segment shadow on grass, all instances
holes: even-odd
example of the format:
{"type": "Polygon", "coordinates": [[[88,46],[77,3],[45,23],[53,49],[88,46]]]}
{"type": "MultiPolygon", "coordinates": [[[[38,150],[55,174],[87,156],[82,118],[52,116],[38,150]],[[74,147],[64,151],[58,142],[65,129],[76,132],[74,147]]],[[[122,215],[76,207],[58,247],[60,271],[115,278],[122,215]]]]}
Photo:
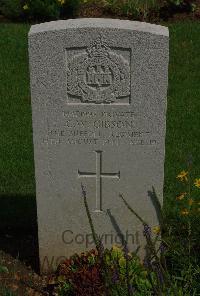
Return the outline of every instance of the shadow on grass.
{"type": "Polygon", "coordinates": [[[0,195],[0,249],[18,259],[24,262],[26,265],[31,266],[37,273],[39,270],[38,240],[37,227],[37,221],[36,200],[34,195],[12,195],[6,194],[4,195],[0,195]]]}

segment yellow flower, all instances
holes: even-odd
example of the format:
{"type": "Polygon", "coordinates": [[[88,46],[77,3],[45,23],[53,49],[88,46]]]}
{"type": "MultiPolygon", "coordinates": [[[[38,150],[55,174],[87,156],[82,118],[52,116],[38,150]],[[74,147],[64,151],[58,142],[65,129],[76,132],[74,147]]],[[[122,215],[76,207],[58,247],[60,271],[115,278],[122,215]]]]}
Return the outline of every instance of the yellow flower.
{"type": "Polygon", "coordinates": [[[115,245],[113,245],[112,248],[112,250],[117,252],[121,252],[121,248],[119,246],[115,245]]]}
{"type": "Polygon", "coordinates": [[[27,4],[26,3],[23,7],[24,10],[28,10],[29,8],[27,4]]]}
{"type": "Polygon", "coordinates": [[[119,246],[115,245],[113,245],[112,248],[112,253],[114,256],[115,257],[119,257],[123,256],[123,252],[121,248],[119,246]]]}
{"type": "Polygon", "coordinates": [[[179,181],[188,181],[188,177],[187,176],[188,174],[189,173],[184,170],[179,173],[181,174],[178,174],[176,178],[179,179],[181,180],[179,181]]]}
{"type": "Polygon", "coordinates": [[[194,185],[199,188],[200,188],[200,177],[199,179],[195,179],[194,185]]]}
{"type": "Polygon", "coordinates": [[[62,6],[65,2],[65,0],[58,0],[58,1],[62,6]]]}
{"type": "Polygon", "coordinates": [[[122,256],[119,260],[119,266],[122,267],[126,265],[126,259],[123,257],[122,256]]]}
{"type": "Polygon", "coordinates": [[[187,193],[185,192],[183,193],[182,193],[178,196],[175,198],[178,200],[182,200],[187,193]]]}
{"type": "Polygon", "coordinates": [[[161,226],[157,226],[153,227],[153,233],[158,234],[159,234],[161,230],[160,227],[161,226]]]}
{"type": "Polygon", "coordinates": [[[181,215],[186,216],[190,213],[189,212],[187,209],[183,209],[181,212],[181,215]]]}
{"type": "Polygon", "coordinates": [[[147,271],[143,271],[144,276],[146,277],[148,273],[147,271]]]}
{"type": "Polygon", "coordinates": [[[191,197],[188,201],[189,206],[191,206],[194,202],[194,201],[191,197]]]}

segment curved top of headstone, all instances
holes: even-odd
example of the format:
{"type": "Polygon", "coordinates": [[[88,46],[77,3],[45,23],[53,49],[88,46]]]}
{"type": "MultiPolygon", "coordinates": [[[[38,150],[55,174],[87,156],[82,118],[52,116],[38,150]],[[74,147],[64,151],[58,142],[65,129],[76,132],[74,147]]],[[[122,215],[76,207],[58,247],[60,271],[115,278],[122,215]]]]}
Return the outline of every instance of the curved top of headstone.
{"type": "Polygon", "coordinates": [[[33,25],[30,30],[29,35],[31,35],[43,32],[63,30],[69,29],[90,28],[106,28],[128,30],[139,31],[159,35],[169,36],[168,28],[163,26],[148,23],[135,21],[123,20],[116,19],[94,18],[82,18],[80,19],[74,19],[54,21],[33,25]]]}

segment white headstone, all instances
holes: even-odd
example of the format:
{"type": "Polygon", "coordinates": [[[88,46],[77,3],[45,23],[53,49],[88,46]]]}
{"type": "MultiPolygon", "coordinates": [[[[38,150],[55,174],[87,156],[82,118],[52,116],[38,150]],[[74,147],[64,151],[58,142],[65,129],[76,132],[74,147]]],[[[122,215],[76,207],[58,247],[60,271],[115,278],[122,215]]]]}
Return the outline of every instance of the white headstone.
{"type": "Polygon", "coordinates": [[[62,258],[68,257],[76,252],[80,252],[93,248],[91,233],[81,193],[81,183],[85,186],[89,205],[95,228],[105,247],[120,243],[120,232],[124,235],[130,250],[135,250],[140,245],[142,251],[144,244],[141,224],[129,211],[118,196],[121,192],[128,202],[151,226],[159,224],[149,193],[154,185],[162,204],[164,169],[165,139],[166,104],[168,73],[168,29],[161,26],[138,22],[107,19],[79,19],[46,23],[32,26],[29,35],[29,46],[32,106],[35,164],[40,258],[42,271],[55,268],[62,258]]]}

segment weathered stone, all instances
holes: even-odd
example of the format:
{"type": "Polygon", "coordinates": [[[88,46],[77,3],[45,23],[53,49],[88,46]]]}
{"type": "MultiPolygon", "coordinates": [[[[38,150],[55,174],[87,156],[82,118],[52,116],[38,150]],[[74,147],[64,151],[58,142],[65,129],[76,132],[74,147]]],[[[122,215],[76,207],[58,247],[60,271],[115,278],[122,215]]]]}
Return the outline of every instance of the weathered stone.
{"type": "Polygon", "coordinates": [[[152,186],[154,186],[162,204],[164,170],[165,132],[168,63],[168,31],[165,27],[144,23],[106,19],[80,19],[46,23],[32,26],[29,35],[29,46],[31,81],[33,125],[38,218],[40,260],[42,272],[56,267],[61,259],[93,247],[90,229],[81,192],[81,183],[85,186],[89,206],[96,231],[101,237],[106,248],[121,242],[121,233],[123,233],[130,249],[135,250],[140,245],[142,254],[145,247],[141,224],[129,211],[118,196],[122,193],[130,205],[152,226],[157,225],[158,221],[151,198],[152,186]]]}

